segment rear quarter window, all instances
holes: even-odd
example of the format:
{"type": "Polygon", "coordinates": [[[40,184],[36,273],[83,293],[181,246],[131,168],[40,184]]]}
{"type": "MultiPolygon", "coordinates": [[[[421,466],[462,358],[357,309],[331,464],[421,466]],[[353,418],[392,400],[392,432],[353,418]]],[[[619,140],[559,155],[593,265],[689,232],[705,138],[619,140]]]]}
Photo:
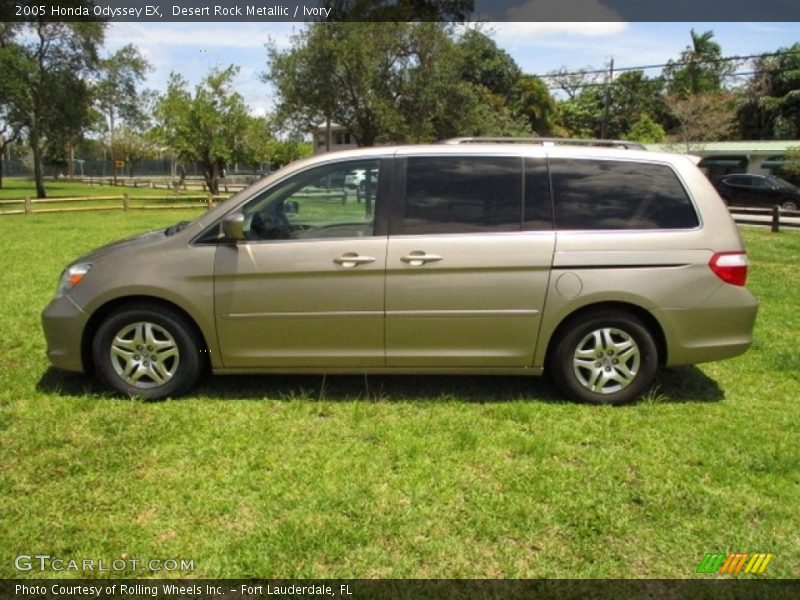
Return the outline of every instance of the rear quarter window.
{"type": "Polygon", "coordinates": [[[699,226],[699,220],[694,207],[683,185],[673,170],[667,165],[620,161],[575,159],[551,159],[550,164],[554,202],[555,226],[561,230],[623,230],[656,229],[690,229],[699,226]]]}

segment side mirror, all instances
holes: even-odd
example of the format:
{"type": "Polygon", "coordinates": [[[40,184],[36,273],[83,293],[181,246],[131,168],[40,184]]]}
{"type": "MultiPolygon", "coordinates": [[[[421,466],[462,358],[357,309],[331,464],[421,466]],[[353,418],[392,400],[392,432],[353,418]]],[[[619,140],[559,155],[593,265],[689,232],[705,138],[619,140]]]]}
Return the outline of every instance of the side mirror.
{"type": "Polygon", "coordinates": [[[222,222],[223,233],[224,233],[226,239],[236,242],[245,239],[244,224],[245,218],[243,213],[239,212],[236,212],[225,216],[222,222]]]}
{"type": "Polygon", "coordinates": [[[289,200],[284,203],[284,215],[295,215],[299,213],[299,204],[297,201],[289,200]]]}

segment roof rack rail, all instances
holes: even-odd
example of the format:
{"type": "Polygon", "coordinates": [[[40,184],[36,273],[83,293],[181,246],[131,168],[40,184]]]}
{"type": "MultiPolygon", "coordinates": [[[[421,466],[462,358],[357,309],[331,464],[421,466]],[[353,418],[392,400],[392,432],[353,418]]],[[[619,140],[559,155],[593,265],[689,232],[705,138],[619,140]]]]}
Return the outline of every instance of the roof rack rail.
{"type": "Polygon", "coordinates": [[[461,137],[442,140],[436,143],[441,144],[497,143],[516,143],[546,145],[569,145],[609,147],[630,149],[645,150],[645,146],[641,143],[622,140],[596,139],[579,139],[548,137],[461,137]]]}

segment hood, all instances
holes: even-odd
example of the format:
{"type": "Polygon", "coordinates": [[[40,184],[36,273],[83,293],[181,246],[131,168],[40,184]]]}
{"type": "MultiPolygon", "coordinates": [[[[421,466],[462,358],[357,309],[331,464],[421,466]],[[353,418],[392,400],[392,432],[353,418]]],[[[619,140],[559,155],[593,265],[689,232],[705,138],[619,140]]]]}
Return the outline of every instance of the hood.
{"type": "Polygon", "coordinates": [[[95,262],[113,253],[122,248],[128,248],[134,246],[144,246],[156,241],[166,239],[165,230],[151,231],[111,243],[95,249],[73,261],[69,264],[84,262],[95,262]]]}

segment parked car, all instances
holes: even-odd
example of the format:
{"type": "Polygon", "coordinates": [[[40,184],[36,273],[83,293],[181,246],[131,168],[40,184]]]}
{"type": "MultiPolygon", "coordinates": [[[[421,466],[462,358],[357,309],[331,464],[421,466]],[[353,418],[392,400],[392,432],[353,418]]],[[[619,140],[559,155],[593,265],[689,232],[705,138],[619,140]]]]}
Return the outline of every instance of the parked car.
{"type": "Polygon", "coordinates": [[[747,257],[736,226],[707,178],[684,156],[617,148],[495,143],[366,148],[323,155],[289,165],[198,218],[100,248],[70,264],[62,274],[57,294],[42,313],[50,361],[61,369],[94,373],[117,393],[151,399],[184,394],[209,367],[214,373],[407,373],[533,375],[548,373],[567,396],[602,405],[632,402],[649,387],[658,367],[718,360],[740,355],[749,347],[758,304],[746,288],[747,257]],[[363,201],[337,200],[307,191],[328,181],[367,171],[375,173],[377,185],[367,187],[363,201]]]}
{"type": "Polygon", "coordinates": [[[716,188],[727,205],[734,206],[759,207],[772,207],[777,205],[786,210],[797,210],[800,205],[800,189],[788,182],[774,175],[731,174],[713,182],[716,188]]]}
{"type": "Polygon", "coordinates": [[[346,188],[353,189],[357,189],[363,192],[365,189],[369,175],[369,180],[373,186],[377,184],[378,171],[376,170],[356,169],[346,175],[344,184],[346,188]]]}

